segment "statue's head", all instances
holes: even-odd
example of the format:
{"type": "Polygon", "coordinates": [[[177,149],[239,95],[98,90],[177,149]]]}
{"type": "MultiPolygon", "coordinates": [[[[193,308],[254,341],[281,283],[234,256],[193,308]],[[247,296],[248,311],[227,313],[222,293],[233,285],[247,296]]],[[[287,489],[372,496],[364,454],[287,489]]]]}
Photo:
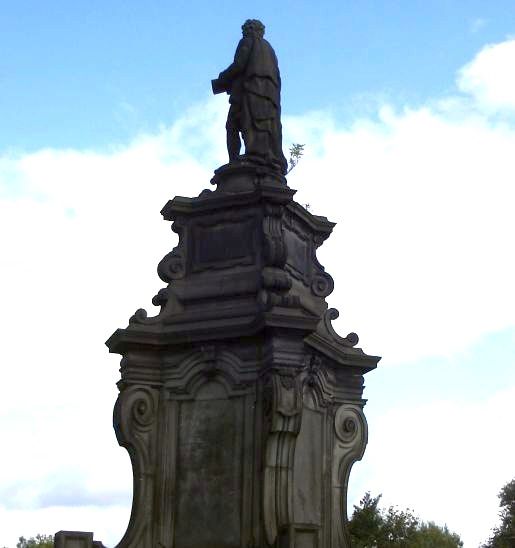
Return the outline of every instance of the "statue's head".
{"type": "Polygon", "coordinates": [[[242,30],[243,36],[253,35],[258,37],[263,38],[265,30],[265,27],[261,21],[254,19],[248,19],[242,26],[242,30]]]}

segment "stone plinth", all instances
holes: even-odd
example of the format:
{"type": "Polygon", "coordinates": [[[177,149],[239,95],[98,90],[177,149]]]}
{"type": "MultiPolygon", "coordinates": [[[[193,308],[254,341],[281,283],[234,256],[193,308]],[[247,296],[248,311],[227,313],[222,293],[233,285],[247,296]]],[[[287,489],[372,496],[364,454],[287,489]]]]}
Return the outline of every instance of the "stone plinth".
{"type": "Polygon", "coordinates": [[[105,548],[101,541],[93,541],[93,533],[89,532],[63,531],[59,531],[54,538],[54,548],[105,548]]]}
{"type": "Polygon", "coordinates": [[[158,275],[167,284],[152,300],[161,309],[158,315],[150,318],[142,308],[133,315],[126,329],[118,329],[107,342],[110,352],[122,354],[118,397],[114,412],[114,427],[119,444],[127,449],[132,462],[134,481],[133,503],[129,526],[118,548],[333,548],[350,546],[346,526],[347,483],[352,464],[363,456],[367,440],[367,426],[363,411],[363,375],[377,366],[379,358],[367,355],[357,347],[357,335],[338,336],[330,325],[339,313],[327,307],[326,298],[333,290],[333,280],[316,258],[316,249],[329,237],[334,225],[324,217],[315,216],[293,200],[294,191],[278,173],[243,162],[218,169],[212,182],[218,187],[195,198],[175,197],[161,211],[179,237],[179,244],[159,262],[158,275]]]}

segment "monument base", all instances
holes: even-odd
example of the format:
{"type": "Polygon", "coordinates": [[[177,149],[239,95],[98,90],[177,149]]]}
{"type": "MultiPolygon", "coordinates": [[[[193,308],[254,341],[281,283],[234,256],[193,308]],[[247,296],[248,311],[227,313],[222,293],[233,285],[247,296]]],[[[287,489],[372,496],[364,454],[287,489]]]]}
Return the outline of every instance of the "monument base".
{"type": "Polygon", "coordinates": [[[364,454],[368,430],[363,412],[363,375],[375,367],[379,359],[355,347],[359,339],[353,333],[341,338],[330,325],[338,311],[328,308],[325,298],[333,291],[333,280],[316,258],[316,251],[335,226],[324,217],[314,215],[297,203],[282,174],[244,159],[218,168],[212,181],[218,187],[195,198],[175,197],[161,211],[179,237],[179,244],[159,263],[158,274],[168,284],[153,300],[162,307],[158,315],[150,318],[142,308],[135,313],[126,329],[118,329],[107,342],[110,351],[122,354],[120,391],[113,418],[118,441],[130,453],[134,472],[134,499],[129,527],[118,548],[215,548],[254,548],[271,547],[333,548],[350,546],[345,524],[347,482],[352,464],[364,454]]]}
{"type": "MultiPolygon", "coordinates": [[[[352,464],[362,457],[367,441],[367,426],[363,410],[363,375],[376,367],[379,357],[369,356],[356,346],[359,338],[353,333],[341,338],[330,324],[339,314],[325,302],[334,287],[333,280],[316,258],[316,251],[329,236],[335,225],[322,216],[315,216],[293,200],[294,192],[277,172],[246,162],[224,166],[215,172],[216,191],[204,191],[196,198],[175,197],[161,211],[179,237],[178,245],[158,264],[158,275],[167,284],[152,300],[161,310],[152,318],[141,308],[130,318],[128,327],[116,330],[107,342],[110,351],[122,356],[113,424],[118,441],[130,454],[134,480],[133,504],[128,528],[117,548],[350,548],[346,524],[347,484],[352,464]]],[[[77,545],[73,536],[61,548],[91,548],[91,535],[77,545]]]]}
{"type": "Polygon", "coordinates": [[[240,159],[224,165],[216,170],[210,184],[217,185],[217,191],[231,193],[254,191],[258,185],[273,186],[287,186],[286,178],[279,170],[269,166],[258,158],[242,155],[240,159]]]}

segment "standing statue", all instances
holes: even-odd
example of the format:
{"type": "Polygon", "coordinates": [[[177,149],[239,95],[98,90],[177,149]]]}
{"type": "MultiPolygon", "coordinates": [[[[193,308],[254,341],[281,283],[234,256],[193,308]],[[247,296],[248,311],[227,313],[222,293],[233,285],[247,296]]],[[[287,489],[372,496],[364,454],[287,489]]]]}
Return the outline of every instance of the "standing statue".
{"type": "Polygon", "coordinates": [[[282,135],[280,97],[281,81],[277,58],[272,46],[263,38],[265,27],[259,20],[249,19],[242,26],[243,37],[238,44],[233,63],[212,82],[213,94],[227,92],[230,96],[229,100],[230,106],[226,124],[229,161],[233,162],[239,159],[241,146],[240,133],[242,134],[245,147],[245,159],[268,165],[277,169],[284,175],[287,170],[287,163],[282,150],[282,135]]]}

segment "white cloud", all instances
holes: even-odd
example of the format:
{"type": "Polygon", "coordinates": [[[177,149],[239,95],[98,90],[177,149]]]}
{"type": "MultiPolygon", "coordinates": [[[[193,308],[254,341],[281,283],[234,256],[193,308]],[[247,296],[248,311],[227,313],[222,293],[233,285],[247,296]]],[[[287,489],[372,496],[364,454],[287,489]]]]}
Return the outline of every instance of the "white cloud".
{"type": "Polygon", "coordinates": [[[128,523],[129,515],[125,506],[99,507],[88,506],[82,507],[73,507],[57,506],[45,508],[37,512],[23,509],[17,510],[5,510],[0,504],[0,521],[2,525],[1,538],[2,545],[12,547],[16,546],[19,536],[24,535],[27,539],[39,533],[52,535],[60,530],[92,531],[92,524],[98,528],[94,531],[94,540],[113,539],[108,545],[114,546],[120,539],[128,523]]]}
{"type": "Polygon", "coordinates": [[[515,38],[500,43],[487,45],[477,54],[473,60],[462,68],[458,76],[458,86],[464,92],[472,95],[477,101],[479,106],[489,111],[494,112],[505,110],[515,111],[515,73],[513,69],[515,62],[515,38]]]}
{"type": "Polygon", "coordinates": [[[379,352],[395,361],[415,360],[430,354],[446,355],[470,344],[482,334],[514,324],[515,293],[510,282],[515,273],[515,261],[508,251],[515,225],[510,205],[515,197],[513,184],[515,169],[511,159],[515,144],[515,131],[489,122],[487,118],[463,115],[453,118],[432,109],[407,110],[397,113],[384,108],[379,122],[358,121],[348,129],[327,129],[314,146],[321,151],[312,153],[310,132],[296,132],[291,139],[306,143],[306,157],[290,180],[299,189],[298,200],[311,203],[311,209],[339,222],[334,235],[319,252],[321,261],[336,280],[336,291],[329,299],[333,305],[342,306],[342,331],[355,328],[368,350],[379,352]]]}
{"type": "Polygon", "coordinates": [[[223,132],[223,113],[214,100],[185,114],[185,119],[156,135],[141,136],[128,147],[105,152],[65,150],[45,150],[25,155],[6,154],[0,160],[0,223],[2,239],[0,300],[4,310],[0,323],[4,334],[3,355],[5,368],[0,415],[0,429],[5,443],[0,465],[0,544],[14,546],[17,536],[75,528],[94,530],[98,538],[113,546],[121,537],[129,517],[132,483],[130,462],[125,450],[118,448],[111,425],[112,408],[115,400],[119,356],[108,356],[104,342],[116,328],[126,325],[130,315],[141,305],[153,309],[149,299],[163,286],[154,271],[160,259],[175,245],[175,237],[158,212],[174,194],[197,195],[206,185],[212,172],[204,166],[223,163],[223,141],[218,145],[210,132],[223,132]],[[194,148],[184,145],[201,126],[206,129],[194,148]]]}
{"type": "MultiPolygon", "coordinates": [[[[118,357],[108,356],[103,341],[139,307],[151,308],[150,299],[162,285],[154,271],[158,262],[176,241],[158,211],[173,194],[193,196],[209,185],[212,169],[225,161],[223,129],[226,103],[218,97],[196,107],[156,135],[143,135],[128,146],[105,151],[45,150],[30,154],[0,156],[0,226],[4,235],[0,258],[3,347],[5,368],[0,425],[5,446],[14,449],[3,455],[0,470],[1,523],[0,544],[14,543],[16,535],[68,528],[95,530],[96,537],[111,545],[120,539],[127,520],[132,482],[127,454],[117,447],[110,423],[118,375],[118,357]],[[74,493],[83,506],[64,510],[74,493]],[[110,501],[110,505],[95,509],[102,499],[110,501]]],[[[324,112],[285,119],[285,150],[291,142],[306,143],[306,154],[289,179],[300,203],[311,203],[311,211],[340,223],[318,254],[337,284],[329,303],[341,309],[341,332],[358,331],[366,351],[385,355],[381,367],[460,351],[483,335],[515,325],[514,259],[511,252],[515,223],[513,215],[515,128],[476,111],[479,86],[469,88],[475,100],[453,98],[422,108],[397,111],[385,105],[374,119],[358,119],[350,127],[340,127],[324,112]]],[[[412,489],[391,492],[396,502],[416,506],[427,519],[439,519],[438,502],[410,484],[412,489]]],[[[450,463],[440,457],[441,446],[429,444],[426,457],[436,464],[426,469],[428,488],[447,477],[449,493],[463,486],[445,475],[450,463]]],[[[452,444],[454,459],[495,467],[495,455],[469,452],[475,433],[467,427],[462,433],[463,444],[452,444]]],[[[395,409],[392,454],[401,463],[421,457],[414,447],[402,445],[402,435],[417,424],[404,424],[395,409]]],[[[424,425],[433,411],[440,421],[461,411],[449,408],[445,418],[438,403],[415,414],[424,425]]],[[[485,516],[497,509],[489,497],[471,501],[485,516]]],[[[393,487],[381,475],[390,472],[373,464],[378,487],[393,487]]],[[[386,424],[371,436],[372,464],[375,439],[384,441],[386,424]]],[[[495,494],[500,482],[482,479],[495,494]]],[[[483,413],[494,412],[491,402],[484,402],[483,413]]],[[[470,411],[481,417],[480,403],[470,411]]]]}
{"type": "Polygon", "coordinates": [[[490,530],[498,521],[499,502],[497,495],[503,485],[513,478],[513,463],[515,459],[515,439],[509,432],[515,398],[515,386],[494,394],[486,400],[476,402],[436,401],[426,405],[413,405],[408,408],[395,405],[374,415],[365,461],[357,465],[350,481],[357,500],[367,489],[374,494],[383,493],[382,506],[396,505],[402,508],[411,508],[424,520],[432,520],[460,534],[467,547],[477,546],[490,536],[490,530]]]}

